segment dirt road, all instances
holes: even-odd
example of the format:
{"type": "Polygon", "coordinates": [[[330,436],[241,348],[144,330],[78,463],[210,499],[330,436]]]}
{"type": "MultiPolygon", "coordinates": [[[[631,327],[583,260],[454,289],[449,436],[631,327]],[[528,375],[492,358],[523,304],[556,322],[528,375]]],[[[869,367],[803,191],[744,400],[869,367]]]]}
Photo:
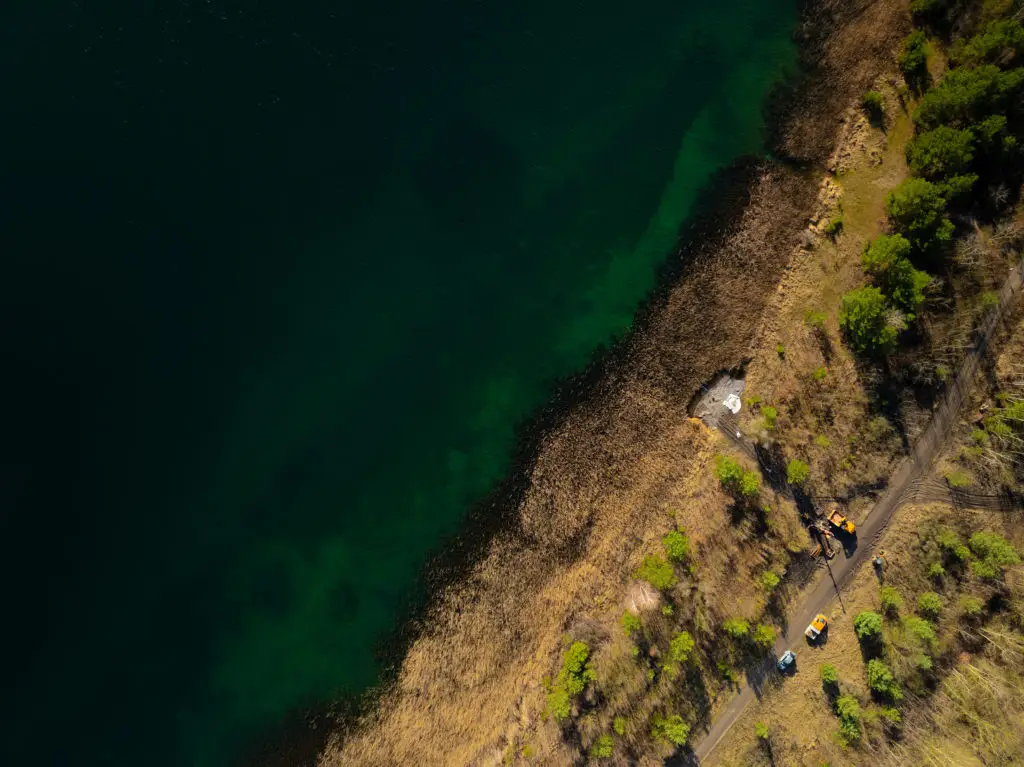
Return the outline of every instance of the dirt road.
{"type": "MultiPolygon", "coordinates": [[[[858,546],[849,558],[836,558],[831,564],[831,576],[824,574],[812,591],[789,614],[788,630],[774,646],[776,657],[790,647],[797,653],[803,640],[803,631],[816,614],[823,611],[860,565],[873,556],[875,545],[895,512],[912,491],[914,482],[923,476],[949,436],[966,393],[970,390],[993,331],[997,328],[1021,294],[1023,261],[1019,266],[1012,269],[999,294],[1000,304],[993,308],[978,330],[974,344],[969,348],[953,382],[909,456],[903,460],[891,478],[888,489],[858,528],[858,546]]],[[[748,683],[721,712],[704,738],[696,745],[694,752],[698,761],[706,759],[725,735],[755,695],[755,688],[748,683]]]]}

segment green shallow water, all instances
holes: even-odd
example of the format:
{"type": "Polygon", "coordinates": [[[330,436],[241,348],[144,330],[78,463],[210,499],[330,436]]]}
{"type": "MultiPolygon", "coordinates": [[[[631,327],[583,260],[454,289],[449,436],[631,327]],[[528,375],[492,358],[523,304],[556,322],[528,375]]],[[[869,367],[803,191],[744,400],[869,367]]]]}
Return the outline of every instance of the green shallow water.
{"type": "Polygon", "coordinates": [[[715,170],[763,147],[762,105],[772,85],[795,66],[793,0],[515,3],[163,0],[142,4],[20,0],[4,11],[0,99],[4,197],[0,315],[6,328],[0,461],[0,535],[8,630],[2,641],[11,666],[4,703],[3,763],[49,765],[215,765],[232,763],[246,742],[297,707],[360,693],[379,678],[373,646],[405,613],[426,559],[507,469],[515,427],[546,401],[556,380],[582,368],[594,350],[626,332],[689,211],[715,170]]]}

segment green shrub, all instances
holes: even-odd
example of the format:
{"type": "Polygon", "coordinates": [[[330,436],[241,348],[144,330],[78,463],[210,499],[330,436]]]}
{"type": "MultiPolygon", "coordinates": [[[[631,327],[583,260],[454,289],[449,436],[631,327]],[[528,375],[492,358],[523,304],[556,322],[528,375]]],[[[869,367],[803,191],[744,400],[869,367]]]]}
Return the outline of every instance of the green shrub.
{"type": "Polygon", "coordinates": [[[868,660],[867,669],[868,686],[874,692],[895,702],[902,700],[903,694],[899,684],[889,667],[883,662],[877,659],[868,660]]]}
{"type": "Polygon", "coordinates": [[[926,620],[912,615],[904,620],[904,627],[908,635],[921,645],[930,648],[934,647],[937,641],[937,638],[932,624],[926,620]]]}
{"type": "Polygon", "coordinates": [[[834,240],[842,231],[844,227],[844,216],[840,213],[829,219],[823,230],[826,236],[834,240]]]}
{"type": "Polygon", "coordinates": [[[684,663],[688,661],[695,647],[695,642],[692,636],[686,631],[676,632],[670,642],[669,651],[669,657],[670,661],[678,663],[684,663]]]}
{"type": "Polygon", "coordinates": [[[947,473],[945,477],[950,487],[958,489],[967,487],[972,484],[972,479],[970,475],[964,471],[960,470],[955,470],[947,473]]]}
{"type": "Polygon", "coordinates": [[[776,408],[769,406],[761,407],[761,414],[764,419],[765,427],[770,430],[775,428],[778,413],[776,408]]]}
{"type": "Polygon", "coordinates": [[[898,62],[901,71],[908,84],[916,87],[922,85],[927,76],[927,67],[928,47],[925,33],[921,30],[915,30],[904,40],[901,53],[898,62]]]}
{"type": "Polygon", "coordinates": [[[922,252],[949,242],[954,230],[953,224],[946,216],[946,201],[939,187],[925,179],[917,178],[908,178],[890,192],[886,200],[886,211],[894,228],[908,239],[913,247],[922,252]]]}
{"type": "Polygon", "coordinates": [[[828,374],[828,369],[823,366],[815,369],[812,373],[812,377],[814,381],[819,383],[823,381],[827,378],[828,374]]]}
{"type": "Polygon", "coordinates": [[[663,547],[669,560],[676,563],[684,563],[689,559],[691,549],[689,538],[681,531],[675,530],[666,534],[662,540],[663,547]]]}
{"type": "Polygon", "coordinates": [[[787,465],[787,480],[790,484],[797,485],[802,485],[809,479],[809,465],[798,459],[791,459],[787,465]]]}
{"type": "Polygon", "coordinates": [[[620,716],[621,717],[615,717],[612,723],[612,727],[614,732],[621,737],[625,735],[626,727],[626,722],[625,718],[620,716]]]}
{"type": "Polygon", "coordinates": [[[660,590],[667,590],[675,586],[677,579],[673,567],[661,555],[647,555],[633,576],[646,581],[653,587],[660,590]]]}
{"type": "Polygon", "coordinates": [[[840,324],[852,349],[859,354],[889,355],[895,350],[897,337],[900,329],[891,323],[884,297],[878,288],[866,285],[843,296],[840,317],[840,324]]]}
{"type": "Polygon", "coordinates": [[[587,684],[597,677],[589,659],[590,649],[586,642],[576,641],[568,649],[564,655],[562,668],[559,673],[556,684],[563,684],[570,695],[576,695],[583,692],[587,684]]]}
{"type": "Polygon", "coordinates": [[[569,717],[571,710],[571,697],[564,687],[555,686],[547,695],[547,711],[559,722],[563,721],[569,717]]]}
{"type": "Polygon", "coordinates": [[[896,616],[903,607],[903,601],[898,591],[894,587],[886,586],[880,589],[881,608],[884,613],[892,617],[896,616]]]}
{"type": "Polygon", "coordinates": [[[945,569],[942,564],[938,562],[934,562],[928,567],[927,576],[932,579],[935,580],[943,578],[947,574],[945,569]]]}
{"type": "Polygon", "coordinates": [[[760,646],[765,648],[769,648],[775,643],[776,637],[776,633],[773,627],[765,624],[758,624],[755,629],[753,635],[754,642],[760,646]]]}
{"type": "Polygon", "coordinates": [[[779,357],[784,359],[786,351],[785,346],[780,342],[776,347],[776,351],[779,357]]]}
{"type": "Polygon", "coordinates": [[[882,619],[879,614],[871,611],[863,611],[856,616],[854,620],[854,628],[859,640],[863,642],[876,640],[881,638],[882,630],[882,619]]]}
{"type": "Polygon", "coordinates": [[[926,93],[913,116],[916,123],[924,130],[931,130],[943,124],[959,127],[968,127],[995,113],[1002,112],[1019,94],[1024,78],[1024,69],[1019,68],[1004,72],[994,65],[987,64],[969,68],[958,68],[950,70],[939,84],[926,93]]]}
{"type": "Polygon", "coordinates": [[[737,461],[729,456],[716,456],[715,465],[715,475],[726,492],[736,497],[752,497],[756,495],[760,486],[760,477],[756,472],[743,469],[737,461]]]}
{"type": "Polygon", "coordinates": [[[957,66],[965,65],[994,64],[1005,68],[1017,62],[1024,51],[1024,30],[1018,22],[1007,20],[998,20],[987,25],[982,32],[954,47],[951,52],[950,59],[957,66]]]}
{"type": "Polygon", "coordinates": [[[970,550],[962,542],[956,532],[948,528],[942,528],[936,537],[936,541],[949,561],[955,563],[962,563],[967,561],[970,556],[970,550]]]}
{"type": "Polygon", "coordinates": [[[764,591],[768,593],[773,592],[780,582],[780,578],[779,575],[772,571],[767,571],[760,577],[760,583],[764,591]]]}
{"type": "Polygon", "coordinates": [[[984,608],[984,604],[981,600],[974,597],[965,595],[960,598],[959,603],[959,608],[962,616],[969,620],[977,619],[981,616],[984,608]]]}
{"type": "Polygon", "coordinates": [[[836,667],[830,664],[822,664],[819,670],[821,680],[823,685],[830,688],[838,687],[838,673],[836,667]]]}
{"type": "Polygon", "coordinates": [[[827,436],[823,435],[815,435],[814,441],[816,445],[823,448],[827,448],[831,446],[831,440],[827,436]]]}
{"type": "Polygon", "coordinates": [[[672,715],[665,717],[656,714],[652,720],[651,736],[656,740],[666,742],[678,747],[686,745],[690,732],[690,728],[679,715],[672,715]]]}
{"type": "Polygon", "coordinates": [[[770,737],[769,729],[766,724],[762,722],[757,722],[755,725],[755,736],[760,740],[767,741],[770,737]]]}
{"type": "Polygon", "coordinates": [[[666,603],[661,606],[660,611],[664,617],[671,617],[674,613],[674,607],[670,604],[666,603]]]}
{"type": "Polygon", "coordinates": [[[941,612],[943,605],[943,601],[939,594],[932,592],[925,592],[920,595],[917,602],[918,610],[924,617],[934,620],[941,612]]]}
{"type": "Polygon", "coordinates": [[[867,91],[862,98],[862,106],[865,112],[872,121],[879,121],[885,116],[885,103],[883,95],[876,91],[867,91]]]}
{"type": "Polygon", "coordinates": [[[968,543],[971,551],[976,557],[971,566],[975,575],[986,580],[997,580],[1002,578],[1004,568],[1020,564],[1021,560],[1020,555],[1004,537],[996,533],[988,532],[978,532],[971,536],[968,543]]]}
{"type": "Polygon", "coordinates": [[[723,630],[730,636],[735,639],[745,639],[749,634],[750,629],[749,622],[740,618],[730,618],[723,622],[723,630]]]}
{"type": "Polygon", "coordinates": [[[603,734],[596,739],[589,751],[589,757],[597,759],[606,759],[612,756],[614,745],[611,734],[603,734]]]}
{"type": "Polygon", "coordinates": [[[856,742],[861,737],[861,727],[860,722],[861,712],[859,703],[855,697],[849,694],[840,695],[836,702],[835,707],[841,723],[840,733],[844,740],[850,742],[856,742]]]}
{"type": "Polygon", "coordinates": [[[924,674],[928,674],[933,670],[934,664],[931,656],[925,653],[920,653],[915,658],[915,666],[920,673],[924,674]]]}
{"type": "Polygon", "coordinates": [[[623,612],[620,622],[627,636],[631,636],[635,632],[641,630],[642,624],[639,616],[632,614],[628,610],[623,612]]]}
{"type": "Polygon", "coordinates": [[[933,130],[921,133],[908,143],[906,150],[907,164],[914,175],[933,180],[966,173],[973,159],[975,136],[970,129],[959,130],[945,125],[941,125],[933,130]]]}
{"type": "Polygon", "coordinates": [[[822,329],[828,317],[827,313],[808,310],[804,316],[804,321],[807,326],[814,329],[822,329]]]}

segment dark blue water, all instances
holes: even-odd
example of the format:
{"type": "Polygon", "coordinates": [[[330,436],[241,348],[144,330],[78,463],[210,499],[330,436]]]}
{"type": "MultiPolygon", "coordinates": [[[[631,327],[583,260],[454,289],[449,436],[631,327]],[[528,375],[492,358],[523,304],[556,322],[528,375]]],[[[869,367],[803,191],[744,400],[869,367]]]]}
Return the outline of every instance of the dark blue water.
{"type": "Polygon", "coordinates": [[[213,765],[230,763],[243,743],[299,706],[360,692],[379,677],[372,646],[402,614],[427,556],[505,471],[516,425],[545,400],[555,380],[581,368],[593,350],[624,332],[709,175],[741,154],[761,151],[763,98],[792,63],[793,0],[652,1],[633,6],[599,0],[565,2],[186,0],[13,0],[0,9],[0,259],[0,305],[5,361],[0,389],[0,536],[6,660],[1,762],[40,765],[213,765]]]}

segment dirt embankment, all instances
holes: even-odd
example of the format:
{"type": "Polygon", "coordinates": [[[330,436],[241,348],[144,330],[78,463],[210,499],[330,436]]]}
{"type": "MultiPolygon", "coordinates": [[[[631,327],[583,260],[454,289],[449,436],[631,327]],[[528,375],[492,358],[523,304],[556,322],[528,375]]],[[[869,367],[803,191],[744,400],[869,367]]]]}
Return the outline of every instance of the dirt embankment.
{"type": "Polygon", "coordinates": [[[541,721],[546,697],[540,680],[555,670],[564,634],[588,638],[596,648],[609,638],[629,596],[630,576],[649,544],[668,529],[666,510],[675,509],[675,522],[685,525],[701,558],[700,600],[718,617],[735,609],[756,586],[753,571],[761,564],[756,546],[732,550],[728,516],[708,499],[705,480],[711,447],[706,431],[687,417],[686,406],[697,387],[719,369],[736,367],[761,343],[766,312],[793,255],[800,250],[819,201],[821,170],[833,151],[840,126],[839,117],[852,98],[868,89],[910,27],[903,0],[821,1],[809,6],[799,32],[811,77],[781,99],[786,113],[774,118],[776,155],[794,160],[746,168],[749,186],[725,202],[732,215],[716,215],[688,234],[673,259],[676,278],[648,310],[629,342],[588,393],[541,442],[512,526],[494,536],[470,576],[436,596],[421,634],[409,651],[395,685],[354,732],[338,733],[320,764],[494,764],[516,752],[528,736],[535,760],[564,764],[583,744],[566,741],[557,727],[541,721]]]}

